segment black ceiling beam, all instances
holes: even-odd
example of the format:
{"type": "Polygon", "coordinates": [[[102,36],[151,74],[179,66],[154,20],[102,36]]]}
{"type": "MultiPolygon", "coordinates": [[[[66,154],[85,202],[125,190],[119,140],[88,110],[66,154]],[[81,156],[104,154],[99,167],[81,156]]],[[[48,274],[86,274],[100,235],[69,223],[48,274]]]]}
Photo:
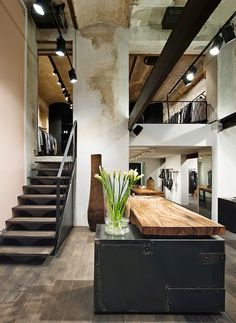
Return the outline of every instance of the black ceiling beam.
{"type": "Polygon", "coordinates": [[[132,62],[129,75],[129,81],[131,81],[132,76],[136,63],[137,59],[137,55],[135,55],[132,62]]]}
{"type": "Polygon", "coordinates": [[[163,49],[148,78],[145,83],[140,95],[131,113],[129,121],[129,130],[131,130],[134,125],[140,118],[147,107],[151,102],[153,97],[164,82],[174,67],[206,22],[212,13],[222,0],[203,0],[199,1],[193,0],[188,0],[188,1],[185,7],[177,25],[170,35],[163,49]]]}
{"type": "Polygon", "coordinates": [[[67,0],[67,2],[69,9],[73,25],[74,29],[78,30],[78,26],[76,17],[73,4],[72,0],[67,0]]]}

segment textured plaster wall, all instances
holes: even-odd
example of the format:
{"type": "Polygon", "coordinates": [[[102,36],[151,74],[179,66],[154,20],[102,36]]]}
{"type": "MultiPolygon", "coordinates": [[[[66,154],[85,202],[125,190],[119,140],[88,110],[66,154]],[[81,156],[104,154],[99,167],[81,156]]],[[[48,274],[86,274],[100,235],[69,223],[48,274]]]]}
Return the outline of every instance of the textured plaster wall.
{"type": "Polygon", "coordinates": [[[126,28],[120,27],[106,23],[96,23],[82,28],[76,37],[76,61],[78,73],[78,81],[75,85],[73,98],[74,104],[73,119],[78,121],[78,167],[77,169],[75,211],[75,225],[87,225],[87,211],[90,188],[90,154],[102,154],[103,164],[108,170],[117,169],[127,170],[128,166],[128,147],[129,143],[128,124],[128,32],[126,28]]]}
{"type": "Polygon", "coordinates": [[[24,40],[25,20],[24,11],[18,0],[0,0],[0,37],[1,41],[0,60],[0,95],[1,99],[0,112],[0,149],[1,153],[0,166],[0,177],[1,181],[0,190],[0,205],[1,209],[0,222],[0,230],[5,227],[5,220],[12,217],[12,213],[11,208],[16,205],[16,198],[22,191],[22,186],[24,182],[24,67],[24,40]]]}

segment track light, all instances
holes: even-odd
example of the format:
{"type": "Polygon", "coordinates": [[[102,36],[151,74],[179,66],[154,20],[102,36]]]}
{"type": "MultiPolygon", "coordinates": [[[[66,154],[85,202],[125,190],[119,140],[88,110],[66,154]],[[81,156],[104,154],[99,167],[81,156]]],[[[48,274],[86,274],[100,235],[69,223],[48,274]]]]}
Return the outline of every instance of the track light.
{"type": "Polygon", "coordinates": [[[59,56],[65,56],[66,49],[65,42],[65,41],[62,36],[58,36],[56,40],[57,44],[56,54],[59,56]]]}
{"type": "Polygon", "coordinates": [[[61,83],[61,85],[62,91],[66,90],[66,89],[63,83],[61,83]]]}
{"type": "Polygon", "coordinates": [[[70,104],[70,109],[73,109],[73,104],[70,104]]]}
{"type": "Polygon", "coordinates": [[[224,27],[221,31],[223,38],[226,44],[230,42],[236,38],[236,36],[234,30],[234,25],[231,23],[224,27]]]}
{"type": "Polygon", "coordinates": [[[52,75],[56,76],[57,75],[57,71],[54,69],[52,73],[52,75]]]}
{"type": "Polygon", "coordinates": [[[65,100],[68,101],[69,101],[69,97],[68,93],[65,97],[65,100]]]}
{"type": "Polygon", "coordinates": [[[191,80],[192,82],[194,78],[197,71],[197,68],[195,66],[191,66],[187,72],[186,73],[186,79],[191,82],[191,80]]]}
{"type": "Polygon", "coordinates": [[[222,46],[223,42],[223,38],[219,35],[214,39],[212,46],[210,50],[210,54],[213,56],[214,56],[218,55],[222,46]]]}
{"type": "Polygon", "coordinates": [[[70,82],[73,83],[77,82],[77,78],[74,68],[72,68],[69,72],[70,82]]]}
{"type": "Polygon", "coordinates": [[[36,0],[33,5],[33,7],[36,13],[40,15],[45,15],[45,13],[49,6],[52,0],[36,0]]]}
{"type": "Polygon", "coordinates": [[[67,90],[65,89],[61,92],[65,95],[67,94],[67,90]]]}
{"type": "Polygon", "coordinates": [[[188,86],[193,82],[191,80],[187,79],[187,74],[184,74],[182,78],[183,81],[186,86],[188,86]]]}
{"type": "Polygon", "coordinates": [[[61,80],[59,78],[57,81],[58,86],[59,85],[61,85],[61,80]]]}

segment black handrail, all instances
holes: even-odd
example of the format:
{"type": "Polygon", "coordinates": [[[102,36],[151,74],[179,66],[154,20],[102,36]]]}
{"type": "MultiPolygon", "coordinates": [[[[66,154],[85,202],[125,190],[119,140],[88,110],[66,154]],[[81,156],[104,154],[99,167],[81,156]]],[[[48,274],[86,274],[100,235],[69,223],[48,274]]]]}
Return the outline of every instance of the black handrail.
{"type": "Polygon", "coordinates": [[[58,240],[60,232],[63,215],[64,209],[66,204],[67,198],[68,189],[74,173],[74,167],[76,163],[77,155],[77,121],[75,121],[72,128],[66,147],[61,164],[60,165],[57,175],[56,186],[57,184],[56,213],[56,244],[58,240]],[[63,199],[61,199],[61,192],[62,187],[64,190],[63,199]],[[70,157],[69,155],[70,151],[71,153],[70,157]]]}

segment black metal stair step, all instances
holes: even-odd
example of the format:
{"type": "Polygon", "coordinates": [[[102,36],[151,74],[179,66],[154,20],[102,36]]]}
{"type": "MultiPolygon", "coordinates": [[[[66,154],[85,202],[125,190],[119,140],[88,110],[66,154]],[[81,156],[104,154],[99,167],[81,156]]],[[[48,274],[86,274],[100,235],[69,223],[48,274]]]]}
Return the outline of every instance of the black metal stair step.
{"type": "MultiPolygon", "coordinates": [[[[40,199],[38,200],[47,199],[55,200],[57,199],[57,195],[53,194],[24,194],[17,197],[23,200],[28,200],[28,199],[32,200],[36,200],[40,199]]],[[[64,200],[65,199],[65,195],[61,194],[60,197],[61,200],[64,200]]]]}
{"type": "Polygon", "coordinates": [[[71,177],[67,176],[63,176],[59,177],[55,176],[30,176],[27,178],[32,179],[43,180],[47,179],[45,180],[55,180],[60,179],[65,180],[63,179],[68,179],[71,177]]]}
{"type": "MultiPolygon", "coordinates": [[[[56,189],[57,187],[57,185],[50,185],[44,184],[46,185],[42,184],[41,185],[39,184],[33,184],[29,185],[23,186],[24,190],[25,188],[40,189],[56,189]]],[[[61,189],[65,189],[69,187],[66,185],[60,185],[60,186],[61,189]]]]}
{"type": "Polygon", "coordinates": [[[47,256],[51,255],[54,249],[54,247],[50,246],[39,246],[41,247],[35,246],[0,246],[0,255],[11,256],[47,256]]]}
{"type": "MultiPolygon", "coordinates": [[[[19,205],[12,208],[13,211],[25,211],[38,210],[51,211],[56,210],[56,205],[19,205]]],[[[60,209],[62,209],[62,206],[60,206],[60,209]]]]}
{"type": "Polygon", "coordinates": [[[56,222],[56,217],[13,217],[7,220],[6,221],[7,224],[16,224],[32,223],[49,224],[55,224],[56,222]]]}
{"type": "Polygon", "coordinates": [[[28,231],[20,230],[10,230],[3,232],[2,236],[4,237],[11,238],[32,238],[49,239],[54,239],[56,234],[55,231],[32,231],[26,230],[28,231]]]}

